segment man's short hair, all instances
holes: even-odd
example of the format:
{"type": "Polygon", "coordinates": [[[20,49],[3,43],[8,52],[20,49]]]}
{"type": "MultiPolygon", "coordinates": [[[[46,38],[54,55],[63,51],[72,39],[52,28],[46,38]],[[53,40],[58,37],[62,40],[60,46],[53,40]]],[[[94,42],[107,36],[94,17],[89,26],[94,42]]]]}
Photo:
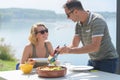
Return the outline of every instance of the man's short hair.
{"type": "Polygon", "coordinates": [[[68,10],[75,9],[84,10],[82,5],[80,1],[76,0],[70,0],[66,2],[63,7],[66,8],[70,9],[68,10]]]}

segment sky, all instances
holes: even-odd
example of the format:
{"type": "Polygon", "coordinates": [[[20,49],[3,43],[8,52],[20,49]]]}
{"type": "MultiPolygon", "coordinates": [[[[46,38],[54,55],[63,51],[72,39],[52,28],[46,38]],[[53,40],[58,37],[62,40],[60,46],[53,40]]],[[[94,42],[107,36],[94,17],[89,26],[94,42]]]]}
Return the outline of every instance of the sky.
{"type": "MultiPolygon", "coordinates": [[[[0,8],[23,8],[32,9],[47,10],[51,10],[56,12],[57,13],[64,13],[63,4],[68,0],[0,0],[0,8]]],[[[96,11],[105,11],[112,12],[116,12],[117,6],[116,8],[117,4],[117,0],[79,0],[81,1],[83,6],[85,10],[96,11]]]]}

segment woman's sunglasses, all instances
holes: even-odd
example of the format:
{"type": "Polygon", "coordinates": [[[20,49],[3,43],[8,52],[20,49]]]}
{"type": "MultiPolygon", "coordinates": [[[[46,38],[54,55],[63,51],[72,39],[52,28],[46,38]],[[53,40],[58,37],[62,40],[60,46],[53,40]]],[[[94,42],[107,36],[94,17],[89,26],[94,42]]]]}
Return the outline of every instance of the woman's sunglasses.
{"type": "Polygon", "coordinates": [[[44,29],[46,30],[42,30],[35,33],[36,34],[40,33],[43,34],[46,32],[47,33],[48,33],[48,29],[44,29]]]}

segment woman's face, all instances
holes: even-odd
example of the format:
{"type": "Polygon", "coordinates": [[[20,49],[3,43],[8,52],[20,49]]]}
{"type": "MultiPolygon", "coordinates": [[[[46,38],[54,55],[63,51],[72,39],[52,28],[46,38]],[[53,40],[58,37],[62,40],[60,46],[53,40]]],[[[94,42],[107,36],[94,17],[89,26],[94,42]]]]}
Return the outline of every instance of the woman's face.
{"type": "Polygon", "coordinates": [[[39,40],[44,40],[48,39],[48,30],[43,26],[38,26],[37,28],[37,32],[36,36],[38,39],[39,40]]]}

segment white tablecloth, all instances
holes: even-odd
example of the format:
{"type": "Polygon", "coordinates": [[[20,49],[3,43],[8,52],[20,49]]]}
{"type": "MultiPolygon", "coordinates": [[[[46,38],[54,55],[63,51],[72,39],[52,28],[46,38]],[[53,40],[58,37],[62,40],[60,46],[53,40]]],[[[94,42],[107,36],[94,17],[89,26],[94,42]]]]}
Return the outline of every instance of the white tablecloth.
{"type": "Polygon", "coordinates": [[[38,76],[35,72],[34,70],[31,74],[24,74],[19,70],[13,70],[11,71],[1,71],[0,74],[0,80],[120,80],[120,75],[109,73],[100,71],[88,72],[90,71],[84,72],[75,72],[67,71],[67,73],[64,77],[56,78],[42,78],[38,76]]]}

